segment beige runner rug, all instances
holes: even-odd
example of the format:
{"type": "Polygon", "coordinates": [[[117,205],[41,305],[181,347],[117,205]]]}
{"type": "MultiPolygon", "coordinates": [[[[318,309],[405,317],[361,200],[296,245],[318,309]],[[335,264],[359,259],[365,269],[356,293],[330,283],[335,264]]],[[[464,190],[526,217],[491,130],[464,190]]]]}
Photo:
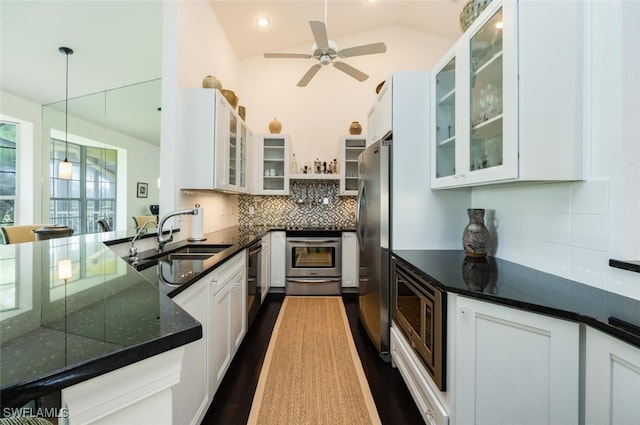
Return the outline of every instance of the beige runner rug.
{"type": "Polygon", "coordinates": [[[344,305],[340,297],[286,297],[280,312],[269,344],[251,409],[248,424],[271,425],[296,425],[377,424],[381,423],[351,335],[344,305]]]}

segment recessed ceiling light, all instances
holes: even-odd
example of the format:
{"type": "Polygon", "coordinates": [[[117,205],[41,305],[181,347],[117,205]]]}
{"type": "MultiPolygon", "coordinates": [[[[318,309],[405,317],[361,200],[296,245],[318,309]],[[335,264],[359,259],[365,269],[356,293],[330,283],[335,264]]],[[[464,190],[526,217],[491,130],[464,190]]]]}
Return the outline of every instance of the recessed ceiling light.
{"type": "Polygon", "coordinates": [[[266,17],[259,17],[256,21],[257,26],[263,28],[268,26],[270,24],[270,20],[266,17]]]}

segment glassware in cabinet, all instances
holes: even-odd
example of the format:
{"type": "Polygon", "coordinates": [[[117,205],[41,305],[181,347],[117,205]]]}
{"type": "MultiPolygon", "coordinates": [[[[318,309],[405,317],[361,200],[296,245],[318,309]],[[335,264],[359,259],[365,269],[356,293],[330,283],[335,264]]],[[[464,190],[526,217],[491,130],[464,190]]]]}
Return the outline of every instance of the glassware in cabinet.
{"type": "Polygon", "coordinates": [[[503,165],[504,161],[503,146],[503,99],[502,95],[503,75],[502,24],[503,20],[502,9],[498,9],[495,14],[469,39],[470,70],[469,74],[470,84],[470,130],[469,171],[472,172],[503,165]]]}

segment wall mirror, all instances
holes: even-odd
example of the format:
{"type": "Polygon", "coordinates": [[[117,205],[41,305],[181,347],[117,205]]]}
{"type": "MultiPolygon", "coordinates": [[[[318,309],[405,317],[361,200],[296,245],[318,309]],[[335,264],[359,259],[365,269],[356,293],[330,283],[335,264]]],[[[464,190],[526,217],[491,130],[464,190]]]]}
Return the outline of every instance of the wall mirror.
{"type": "Polygon", "coordinates": [[[94,233],[100,231],[97,221],[104,218],[112,230],[135,230],[133,216],[151,215],[151,206],[158,204],[158,180],[159,176],[161,79],[157,79],[70,99],[65,117],[65,100],[43,106],[42,125],[43,148],[42,167],[43,194],[42,199],[42,222],[67,225],[74,229],[74,234],[94,233]],[[71,180],[58,179],[57,163],[66,157],[73,165],[73,175],[71,180]],[[141,184],[146,188],[144,197],[140,196],[139,189],[141,184]],[[65,125],[68,138],[65,144],[65,125]]]}

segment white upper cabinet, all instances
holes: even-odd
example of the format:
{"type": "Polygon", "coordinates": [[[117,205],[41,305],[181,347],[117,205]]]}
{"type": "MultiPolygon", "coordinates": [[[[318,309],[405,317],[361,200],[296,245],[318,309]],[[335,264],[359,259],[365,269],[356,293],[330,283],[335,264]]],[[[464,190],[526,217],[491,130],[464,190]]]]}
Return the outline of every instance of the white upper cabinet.
{"type": "Polygon", "coordinates": [[[435,68],[432,77],[433,106],[432,111],[432,165],[431,188],[453,187],[517,181],[569,181],[582,179],[582,40],[582,2],[554,2],[551,8],[548,2],[495,0],[485,10],[435,68]]]}
{"type": "Polygon", "coordinates": [[[181,185],[182,189],[214,189],[246,193],[250,191],[249,182],[248,152],[252,137],[252,132],[241,119],[218,90],[208,89],[185,89],[183,96],[183,116],[181,129],[183,150],[181,152],[183,173],[181,185]]]}
{"type": "Polygon", "coordinates": [[[289,158],[290,142],[289,135],[285,134],[260,134],[256,136],[257,145],[256,166],[257,175],[255,181],[255,188],[254,193],[268,195],[287,195],[289,192],[289,158]]]}
{"type": "Polygon", "coordinates": [[[358,158],[360,154],[366,147],[366,136],[355,135],[351,136],[341,136],[341,153],[340,176],[340,195],[347,196],[357,196],[358,186],[358,158]]]}
{"type": "Polygon", "coordinates": [[[367,146],[382,138],[392,130],[392,94],[390,88],[391,81],[387,80],[376,97],[376,99],[367,116],[367,146]]]}

